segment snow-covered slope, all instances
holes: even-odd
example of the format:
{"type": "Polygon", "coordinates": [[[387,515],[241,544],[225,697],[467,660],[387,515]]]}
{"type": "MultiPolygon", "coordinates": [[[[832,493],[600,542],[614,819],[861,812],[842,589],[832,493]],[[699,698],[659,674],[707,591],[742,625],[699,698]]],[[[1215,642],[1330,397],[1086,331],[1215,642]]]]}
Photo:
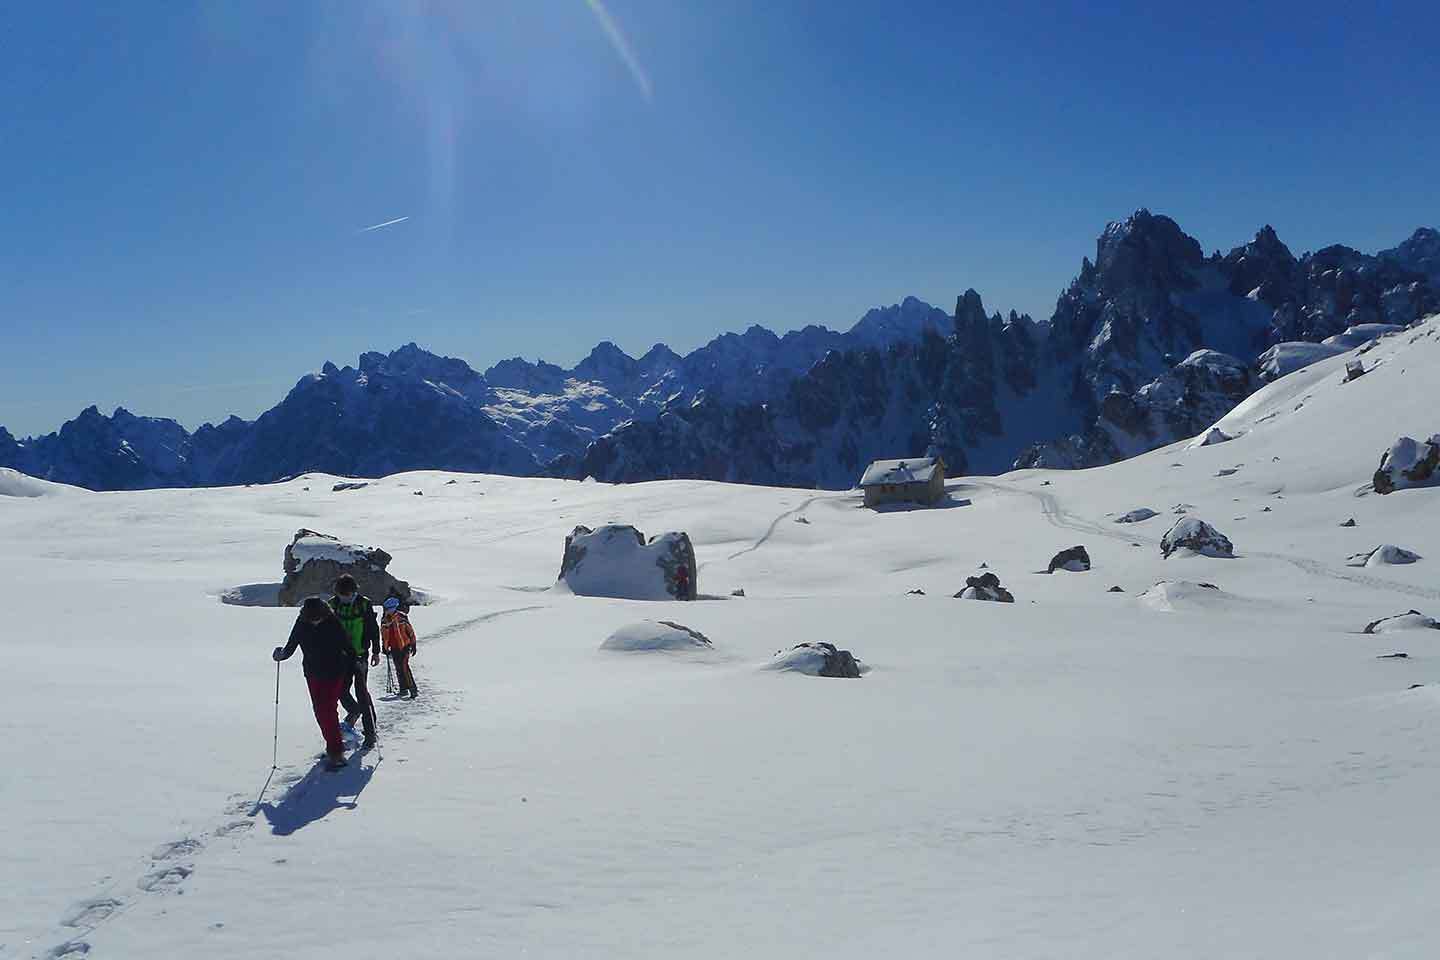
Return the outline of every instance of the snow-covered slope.
{"type": "Polygon", "coordinates": [[[1433,629],[1359,632],[1382,616],[1440,612],[1440,488],[1362,495],[1380,454],[1398,434],[1435,434],[1440,338],[1435,321],[1370,348],[1371,373],[1347,384],[1339,356],[1266,386],[1217,424],[1233,441],[1191,448],[1182,442],[1107,468],[952,480],[946,505],[911,512],[863,510],[858,495],[682,481],[631,486],[418,472],[336,492],[331,475],[247,488],[0,498],[0,577],[6,585],[6,703],[0,714],[0,957],[532,956],[537,957],[1004,957],[1431,956],[1437,879],[1433,803],[1440,786],[1440,652],[1433,629]],[[279,579],[280,552],[300,525],[383,547],[437,603],[416,609],[418,702],[381,701],[381,746],[333,776],[312,766],[319,742],[296,661],[280,671],[278,770],[268,786],[276,675],[268,652],[287,635],[293,611],[220,604],[222,591],[279,579]],[[584,598],[552,589],[568,531],[612,522],[689,533],[699,560],[698,591],[724,599],[681,604],[584,598]],[[765,667],[800,641],[833,642],[869,667],[860,679],[827,679],[765,667]],[[702,633],[713,645],[699,654],[599,650],[636,622],[664,620],[702,633]],[[1179,512],[1206,520],[1233,541],[1235,558],[1161,557],[1158,542],[1179,512]],[[949,598],[983,563],[1016,596],[1013,604],[949,598]],[[1345,559],[1383,542],[1421,554],[1413,564],[1355,569],[1345,559]],[[1088,548],[1090,572],[1044,576],[1046,559],[1075,543],[1088,548]],[[1131,524],[1111,521],[1145,506],[1159,515],[1131,524]]]}

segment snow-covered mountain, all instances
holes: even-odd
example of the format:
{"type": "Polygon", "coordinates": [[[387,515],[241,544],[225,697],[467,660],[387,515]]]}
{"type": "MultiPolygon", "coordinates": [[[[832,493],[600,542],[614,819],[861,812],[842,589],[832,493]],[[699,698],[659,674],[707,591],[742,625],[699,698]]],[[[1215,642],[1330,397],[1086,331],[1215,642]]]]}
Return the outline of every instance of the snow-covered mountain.
{"type": "Polygon", "coordinates": [[[481,374],[460,359],[438,356],[410,343],[390,353],[365,352],[355,367],[327,364],[299,381],[282,402],[252,422],[234,418],[190,432],[173,420],[137,417],[122,408],[107,417],[92,406],[53,434],[18,441],[0,427],[0,464],[49,480],[103,490],[268,482],[314,469],[355,476],[377,476],[408,469],[439,467],[529,476],[542,475],[555,457],[582,454],[590,443],[626,421],[655,419],[665,408],[704,396],[731,403],[762,402],[830,352],[882,348],[950,327],[947,314],[912,297],[895,306],[871,310],[844,334],[813,325],[781,336],[755,325],[741,334],[727,333],[683,357],[659,343],[638,360],[606,341],[571,370],[514,357],[481,374]]]}
{"type": "Polygon", "coordinates": [[[1440,792],[1440,630],[1440,486],[1410,486],[1382,496],[1370,487],[1382,453],[1440,432],[1440,318],[1371,342],[1363,378],[1347,379],[1348,356],[1333,356],[1263,386],[1215,424],[1231,441],[1201,446],[1182,442],[1102,468],[951,478],[937,508],[868,510],[858,494],[686,481],[625,485],[418,471],[339,491],[328,474],[245,488],[94,493],[0,471],[0,577],[8,596],[0,644],[7,680],[0,751],[0,958],[310,958],[314,957],[767,958],[1427,958],[1434,955],[1435,798],[1440,792]],[[314,760],[321,744],[299,659],[272,664],[296,611],[274,607],[285,549],[301,525],[386,549],[389,568],[435,601],[415,608],[417,701],[383,696],[385,667],[372,669],[380,742],[333,773],[314,760]],[[576,525],[688,532],[703,603],[580,596],[556,576],[576,525]],[[802,676],[792,646],[827,641],[868,667],[857,679],[802,676]],[[1229,558],[1161,546],[1202,521],[1234,546],[1229,558]],[[1014,596],[1013,604],[953,598],[982,568],[1014,596]],[[1047,573],[1047,559],[1081,544],[1091,568],[1047,573]]]}
{"type": "Polygon", "coordinates": [[[104,490],[265,482],[315,469],[371,477],[406,469],[441,468],[630,481],[675,477],[846,489],[871,458],[929,453],[944,456],[953,471],[998,472],[1012,466],[1080,467],[1106,463],[1187,436],[1241,400],[1260,383],[1440,310],[1440,233],[1423,228],[1397,247],[1372,256],[1338,245],[1296,258],[1268,225],[1244,246],[1210,256],[1170,218],[1142,210],[1107,226],[1047,321],[987,312],[976,290],[959,297],[953,316],[914,298],[869,312],[844,334],[813,325],[779,336],[761,327],[725,334],[683,357],[661,343],[635,359],[607,340],[572,369],[512,357],[483,372],[410,344],[391,353],[365,353],[356,367],[325,364],[253,423],[234,418],[190,433],[173,421],[88,409],[53,435],[19,441],[0,429],[0,464],[48,479],[104,490]]]}
{"type": "Polygon", "coordinates": [[[767,404],[702,403],[673,407],[658,420],[627,423],[596,443],[570,469],[571,475],[630,481],[661,477],[695,477],[837,488],[852,484],[865,463],[880,456],[940,454],[954,470],[997,473],[1011,466],[1080,467],[1112,462],[1190,435],[1244,398],[1259,382],[1252,369],[1261,353],[1277,342],[1377,334],[1440,310],[1440,287],[1412,268],[1336,246],[1296,259],[1268,226],[1242,248],[1210,256],[1170,218],[1143,211],[1108,225],[1046,325],[1036,325],[1026,317],[986,316],[978,293],[969,290],[957,303],[953,332],[863,355],[827,357],[767,404]]]}

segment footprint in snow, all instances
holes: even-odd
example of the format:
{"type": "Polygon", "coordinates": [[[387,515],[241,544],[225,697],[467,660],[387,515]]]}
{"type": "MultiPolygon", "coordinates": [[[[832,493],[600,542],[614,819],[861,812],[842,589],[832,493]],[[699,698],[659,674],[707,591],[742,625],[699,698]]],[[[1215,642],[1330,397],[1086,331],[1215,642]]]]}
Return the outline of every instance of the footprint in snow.
{"type": "Polygon", "coordinates": [[[214,832],[217,837],[227,837],[247,831],[253,827],[254,823],[252,820],[245,819],[232,821],[217,828],[214,832]]]}
{"type": "Polygon", "coordinates": [[[70,940],[50,949],[44,956],[49,960],[74,960],[88,955],[91,949],[89,944],[83,940],[70,940]]]}
{"type": "Polygon", "coordinates": [[[193,873],[193,867],[186,865],[177,864],[159,869],[147,874],[137,882],[137,887],[146,892],[155,892],[178,886],[193,873]]]}
{"type": "Polygon", "coordinates": [[[122,906],[122,902],[113,898],[97,898],[79,902],[71,907],[60,920],[63,926],[74,928],[93,928],[107,919],[122,906]]]}
{"type": "Polygon", "coordinates": [[[151,860],[168,860],[192,854],[197,852],[204,846],[201,842],[192,838],[183,838],[183,839],[162,844],[156,847],[151,854],[151,860]]]}

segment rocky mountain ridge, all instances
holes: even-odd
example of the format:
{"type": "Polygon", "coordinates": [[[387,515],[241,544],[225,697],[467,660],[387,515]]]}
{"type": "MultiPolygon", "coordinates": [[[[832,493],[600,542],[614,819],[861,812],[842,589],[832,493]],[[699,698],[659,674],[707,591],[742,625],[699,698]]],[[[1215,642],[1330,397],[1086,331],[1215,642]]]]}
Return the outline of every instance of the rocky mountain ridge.
{"type": "Polygon", "coordinates": [[[1296,258],[1268,225],[1230,253],[1209,255],[1169,217],[1143,210],[1107,226],[1046,322],[988,312],[974,289],[958,298],[953,316],[913,298],[870,312],[844,334],[813,325],[780,336],[761,327],[723,335],[683,357],[661,343],[637,358],[604,341],[572,369],[512,357],[482,372],[409,344],[390,353],[366,352],[355,367],[328,364],[300,380],[282,402],[252,422],[234,418],[189,432],[174,421],[87,409],[52,435],[18,440],[0,427],[0,466],[97,490],[265,482],[312,470],[365,477],[425,467],[622,481],[682,477],[814,487],[849,487],[871,458],[929,453],[944,456],[952,472],[999,472],[1015,466],[1079,467],[1111,462],[1199,432],[1256,388],[1260,354],[1278,349],[1288,358],[1325,355],[1312,343],[1353,345],[1440,310],[1440,233],[1424,227],[1398,246],[1372,256],[1337,244],[1296,258]]]}

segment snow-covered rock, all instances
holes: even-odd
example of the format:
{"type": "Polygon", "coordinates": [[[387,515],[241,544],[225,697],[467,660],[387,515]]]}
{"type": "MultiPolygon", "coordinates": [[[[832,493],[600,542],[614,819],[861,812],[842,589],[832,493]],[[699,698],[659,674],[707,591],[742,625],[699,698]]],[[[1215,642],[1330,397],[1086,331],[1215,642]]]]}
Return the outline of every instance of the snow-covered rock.
{"type": "Polygon", "coordinates": [[[713,645],[710,640],[698,631],[672,621],[642,621],[624,626],[615,631],[601,643],[601,649],[616,651],[632,652],[710,649],[713,645]]]}
{"type": "Polygon", "coordinates": [[[1188,449],[1196,449],[1208,446],[1229,442],[1235,438],[1227,434],[1218,427],[1213,426],[1198,436],[1188,445],[1188,449]]]}
{"type": "Polygon", "coordinates": [[[1150,508],[1137,508],[1129,511],[1117,518],[1114,522],[1125,524],[1142,522],[1159,515],[1158,512],[1150,508]]]}
{"type": "Polygon", "coordinates": [[[1077,545],[1058,552],[1050,561],[1046,572],[1052,574],[1058,570],[1063,570],[1071,572],[1083,572],[1091,570],[1091,560],[1084,546],[1077,545]]]}
{"type": "Polygon", "coordinates": [[[1374,475],[1373,482],[1375,491],[1380,494],[1388,494],[1400,489],[1440,485],[1440,434],[1435,434],[1423,443],[1407,436],[1398,438],[1382,456],[1379,467],[1374,475]]]}
{"type": "Polygon", "coordinates": [[[1440,622],[1413,609],[1406,613],[1380,619],[1367,624],[1363,631],[1367,634],[1380,634],[1401,631],[1429,629],[1440,630],[1440,622]]]}
{"type": "Polygon", "coordinates": [[[301,528],[284,551],[284,578],[278,594],[278,602],[284,606],[294,606],[311,596],[331,594],[336,579],[345,574],[353,575],[362,594],[377,603],[390,596],[395,596],[408,603],[414,600],[409,584],[394,577],[386,570],[393,557],[381,548],[344,542],[333,536],[301,528]]]}
{"type": "Polygon", "coordinates": [[[1188,551],[1208,557],[1233,558],[1233,543],[1211,525],[1196,517],[1182,516],[1162,537],[1161,550],[1164,557],[1168,558],[1178,551],[1188,551]]]}
{"type": "Polygon", "coordinates": [[[696,597],[697,577],[695,557],[689,536],[683,532],[668,532],[648,539],[632,525],[605,525],[593,530],[582,525],[576,527],[566,539],[558,583],[577,595],[644,600],[692,600],[696,597]]]}
{"type": "Polygon", "coordinates": [[[1346,352],[1345,348],[1310,342],[1282,342],[1271,347],[1261,354],[1257,361],[1260,379],[1264,382],[1270,382],[1323,360],[1346,352]]]}
{"type": "Polygon", "coordinates": [[[861,662],[848,650],[842,650],[827,642],[807,642],[796,645],[788,650],[779,651],[765,667],[771,670],[802,673],[813,676],[840,678],[859,678],[863,671],[861,662]]]}
{"type": "Polygon", "coordinates": [[[1410,564],[1418,561],[1423,558],[1418,554],[1391,544],[1382,544],[1376,548],[1351,555],[1346,561],[1346,566],[1357,567],[1371,567],[1410,564]]]}
{"type": "Polygon", "coordinates": [[[1160,612],[1177,612],[1189,609],[1206,609],[1235,600],[1215,585],[1185,580],[1161,580],[1138,596],[1137,600],[1141,605],[1160,612]]]}
{"type": "Polygon", "coordinates": [[[63,485],[36,479],[16,470],[0,467],[0,497],[27,498],[36,498],[56,495],[74,489],[63,485]]]}
{"type": "Polygon", "coordinates": [[[1014,603],[1013,594],[1002,586],[997,576],[992,572],[987,572],[980,575],[967,578],[965,587],[954,595],[955,598],[962,599],[1014,603]]]}

